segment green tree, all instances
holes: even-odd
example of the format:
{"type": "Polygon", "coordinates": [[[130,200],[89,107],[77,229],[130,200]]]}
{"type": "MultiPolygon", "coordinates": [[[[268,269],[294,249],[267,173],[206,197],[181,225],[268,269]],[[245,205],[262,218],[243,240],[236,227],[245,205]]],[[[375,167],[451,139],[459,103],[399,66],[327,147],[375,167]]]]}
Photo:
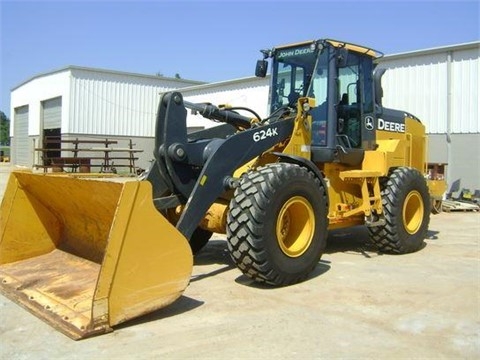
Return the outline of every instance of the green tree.
{"type": "Polygon", "coordinates": [[[10,125],[10,121],[9,119],[3,111],[0,111],[0,145],[5,145],[9,146],[10,144],[10,138],[9,133],[10,125]]]}

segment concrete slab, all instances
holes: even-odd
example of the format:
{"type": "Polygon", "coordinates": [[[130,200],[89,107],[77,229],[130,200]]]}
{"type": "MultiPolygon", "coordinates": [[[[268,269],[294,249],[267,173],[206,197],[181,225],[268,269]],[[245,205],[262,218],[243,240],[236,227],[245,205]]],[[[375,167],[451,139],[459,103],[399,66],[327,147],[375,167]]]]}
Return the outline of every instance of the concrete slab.
{"type": "MultiPolygon", "coordinates": [[[[167,359],[202,358],[214,359],[237,358],[243,359],[342,358],[446,358],[478,359],[480,355],[480,213],[464,212],[433,215],[425,248],[414,254],[395,256],[379,254],[364,245],[368,233],[364,227],[330,232],[328,249],[309,280],[292,287],[272,288],[257,285],[241,274],[230,260],[224,235],[216,235],[196,258],[191,283],[182,297],[173,305],[117,327],[113,333],[76,342],[66,337],[7,299],[0,295],[0,359],[108,359],[112,358],[167,359]]],[[[0,187],[9,172],[0,166],[0,187]]]]}

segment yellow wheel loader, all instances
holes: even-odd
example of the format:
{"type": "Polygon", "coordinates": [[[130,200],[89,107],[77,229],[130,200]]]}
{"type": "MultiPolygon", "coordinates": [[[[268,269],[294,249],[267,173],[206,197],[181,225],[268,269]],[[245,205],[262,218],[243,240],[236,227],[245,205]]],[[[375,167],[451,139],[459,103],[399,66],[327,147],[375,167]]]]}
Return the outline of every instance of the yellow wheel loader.
{"type": "Polygon", "coordinates": [[[77,339],[109,331],[117,324],[168,305],[180,296],[189,283],[192,267],[192,255],[206,244],[213,232],[226,234],[230,254],[239,269],[251,279],[276,286],[291,285],[306,279],[318,263],[326,245],[327,230],[363,224],[368,226],[372,241],[380,251],[397,254],[413,252],[422,248],[428,229],[431,196],[437,196],[425,180],[427,140],[423,124],[410,113],[388,109],[382,106],[381,71],[375,71],[375,60],[382,54],[372,49],[335,40],[317,40],[263,50],[263,59],[257,62],[256,76],[265,76],[271,58],[270,114],[264,119],[248,108],[187,103],[179,92],[166,93],[161,97],[156,122],[154,162],[145,176],[136,179],[108,178],[86,174],[42,174],[23,172],[12,172],[1,206],[0,223],[0,291],[73,339],[77,339]],[[187,109],[224,124],[187,135],[187,109]]]}

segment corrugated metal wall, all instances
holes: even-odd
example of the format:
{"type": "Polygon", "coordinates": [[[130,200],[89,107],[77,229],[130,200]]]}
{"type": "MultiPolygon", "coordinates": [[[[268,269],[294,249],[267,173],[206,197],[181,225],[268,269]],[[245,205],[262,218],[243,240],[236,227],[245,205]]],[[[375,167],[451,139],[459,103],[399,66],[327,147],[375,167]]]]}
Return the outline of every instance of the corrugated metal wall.
{"type": "Polygon", "coordinates": [[[451,133],[480,133],[480,127],[479,117],[480,113],[480,94],[479,90],[480,84],[480,46],[473,49],[454,51],[452,54],[452,87],[451,91],[452,97],[452,120],[451,133]]]}
{"type": "MultiPolygon", "coordinates": [[[[247,107],[255,111],[262,117],[266,116],[268,112],[268,96],[269,78],[262,79],[260,78],[247,78],[227,82],[201,86],[199,87],[182,89],[178,90],[183,94],[185,100],[196,103],[208,102],[217,105],[227,104],[231,106],[236,106],[247,107]]],[[[187,116],[188,127],[193,127],[197,126],[210,127],[218,124],[208,120],[199,115],[193,115],[189,112],[187,116]]],[[[239,111],[241,114],[251,116],[249,112],[239,111]]]]}
{"type": "Polygon", "coordinates": [[[69,94],[69,86],[70,72],[68,68],[64,68],[49,73],[37,75],[14,88],[11,93],[11,99],[10,108],[12,118],[14,116],[15,108],[28,105],[29,109],[29,114],[28,135],[31,137],[37,137],[41,134],[43,121],[42,117],[43,113],[43,106],[49,100],[57,98],[62,98],[61,115],[61,119],[65,124],[61,124],[62,128],[68,122],[68,111],[70,103],[69,94]]]}
{"type": "Polygon", "coordinates": [[[390,108],[407,111],[420,118],[427,128],[430,133],[443,133],[447,131],[447,102],[445,101],[447,94],[447,74],[446,57],[443,53],[442,54],[427,55],[410,58],[395,59],[382,61],[380,67],[388,69],[382,79],[382,85],[384,93],[383,101],[383,105],[390,108]]]}
{"type": "Polygon", "coordinates": [[[379,67],[388,69],[381,82],[384,92],[383,102],[385,106],[409,112],[420,118],[427,128],[428,132],[434,134],[449,133],[480,133],[479,116],[479,91],[478,86],[480,78],[479,69],[479,43],[428,51],[388,56],[380,60],[379,67]]]}
{"type": "Polygon", "coordinates": [[[447,164],[447,181],[449,185],[449,191],[455,191],[450,187],[455,184],[468,189],[480,189],[480,165],[479,161],[480,143],[479,99],[480,69],[480,42],[471,43],[396,55],[387,56],[380,61],[379,67],[388,69],[383,78],[384,97],[383,101],[385,106],[407,111],[417,116],[426,124],[427,130],[431,135],[429,139],[429,162],[447,164]]]}
{"type": "Polygon", "coordinates": [[[71,98],[70,119],[68,128],[61,131],[73,134],[93,134],[125,136],[154,136],[155,118],[160,97],[160,93],[177,88],[182,85],[179,81],[157,80],[150,77],[130,76],[114,73],[98,72],[73,68],[71,80],[71,98]]]}

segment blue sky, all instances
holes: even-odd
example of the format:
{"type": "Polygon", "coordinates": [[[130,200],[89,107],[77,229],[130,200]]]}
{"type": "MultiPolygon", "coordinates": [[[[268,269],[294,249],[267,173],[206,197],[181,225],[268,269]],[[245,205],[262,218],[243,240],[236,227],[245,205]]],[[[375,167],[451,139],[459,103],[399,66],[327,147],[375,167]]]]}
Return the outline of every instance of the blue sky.
{"type": "Polygon", "coordinates": [[[75,65],[149,74],[161,73],[165,76],[174,76],[177,72],[182,78],[212,82],[252,76],[256,60],[260,57],[260,49],[288,43],[319,38],[333,38],[369,46],[389,54],[480,40],[480,1],[296,1],[292,0],[222,1],[56,1],[16,1],[0,0],[0,92],[0,109],[9,116],[10,89],[32,76],[70,65],[75,65]]]}

